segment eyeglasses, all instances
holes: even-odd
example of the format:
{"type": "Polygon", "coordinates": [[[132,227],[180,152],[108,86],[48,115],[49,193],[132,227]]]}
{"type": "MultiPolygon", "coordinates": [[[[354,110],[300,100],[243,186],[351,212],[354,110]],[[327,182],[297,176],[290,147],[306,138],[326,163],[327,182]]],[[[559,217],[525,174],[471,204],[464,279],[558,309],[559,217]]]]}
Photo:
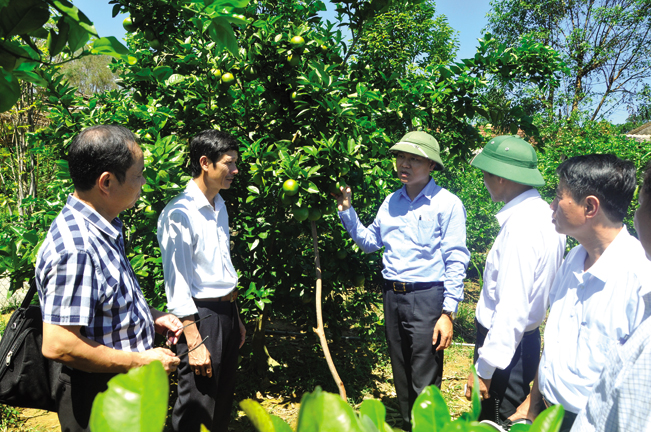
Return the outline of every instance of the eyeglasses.
{"type": "Polygon", "coordinates": [[[198,345],[191,349],[186,352],[179,354],[177,354],[178,359],[179,358],[185,355],[187,355],[191,352],[195,350],[205,343],[204,342],[209,338],[209,335],[207,335],[198,345]]]}
{"type": "MultiPolygon", "coordinates": [[[[167,329],[166,334],[167,346],[171,345],[170,341],[175,335],[175,334],[178,330],[174,331],[168,330],[167,329]]],[[[189,326],[197,324],[200,321],[204,319],[208,318],[212,316],[212,314],[208,314],[208,315],[198,319],[193,322],[186,325],[181,328],[180,330],[182,330],[189,326]]],[[[202,344],[204,344],[202,340],[201,344],[194,348],[195,349],[202,344]]]]}

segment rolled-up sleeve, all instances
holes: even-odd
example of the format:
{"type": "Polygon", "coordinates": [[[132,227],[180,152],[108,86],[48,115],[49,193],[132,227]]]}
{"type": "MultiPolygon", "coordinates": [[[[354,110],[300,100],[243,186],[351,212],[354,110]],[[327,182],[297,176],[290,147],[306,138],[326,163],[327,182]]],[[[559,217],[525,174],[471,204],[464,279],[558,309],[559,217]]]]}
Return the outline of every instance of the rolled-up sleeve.
{"type": "Polygon", "coordinates": [[[163,213],[159,221],[158,238],[161,251],[166,293],[168,301],[167,306],[169,311],[179,317],[187,317],[197,313],[197,309],[192,297],[192,285],[194,266],[192,259],[193,244],[192,233],[188,217],[180,211],[173,211],[169,213],[163,213]]]}
{"type": "Polygon", "coordinates": [[[458,303],[464,299],[463,283],[470,258],[470,253],[466,246],[466,212],[464,207],[460,200],[455,199],[451,205],[449,212],[441,213],[441,253],[445,266],[445,273],[444,286],[445,286],[443,310],[457,312],[458,303]]]}

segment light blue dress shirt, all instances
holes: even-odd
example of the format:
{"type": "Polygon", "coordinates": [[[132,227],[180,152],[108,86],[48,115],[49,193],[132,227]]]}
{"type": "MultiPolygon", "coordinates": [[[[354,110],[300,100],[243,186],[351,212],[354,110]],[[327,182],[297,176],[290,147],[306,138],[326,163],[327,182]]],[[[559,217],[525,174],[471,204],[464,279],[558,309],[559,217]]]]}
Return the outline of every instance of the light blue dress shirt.
{"type": "Polygon", "coordinates": [[[466,246],[466,211],[458,197],[436,184],[432,178],[428,183],[413,201],[409,198],[405,186],[388,196],[380,207],[373,223],[368,227],[364,227],[353,208],[338,213],[343,225],[357,245],[366,253],[374,252],[384,247],[382,275],[385,279],[406,282],[433,282],[442,281],[445,285],[443,310],[456,312],[458,303],[463,300],[463,281],[469,261],[470,254],[466,246]]]}

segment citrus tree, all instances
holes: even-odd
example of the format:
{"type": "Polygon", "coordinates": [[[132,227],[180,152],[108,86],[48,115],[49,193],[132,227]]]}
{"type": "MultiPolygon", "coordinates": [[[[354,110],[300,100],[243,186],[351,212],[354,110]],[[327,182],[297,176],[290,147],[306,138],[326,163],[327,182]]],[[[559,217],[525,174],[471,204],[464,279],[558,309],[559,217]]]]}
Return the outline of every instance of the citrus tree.
{"type": "MultiPolygon", "coordinates": [[[[363,255],[341,228],[331,194],[344,184],[353,187],[355,207],[366,224],[371,221],[382,199],[397,186],[388,147],[411,129],[425,129],[437,137],[450,164],[460,164],[482,141],[472,123],[478,117],[500,116],[504,108],[490,106],[479,95],[489,76],[499,76],[506,86],[523,78],[542,86],[553,86],[559,65],[557,56],[542,44],[528,43],[509,49],[488,36],[481,40],[476,56],[458,63],[426,65],[417,75],[389,76],[351,55],[338,24],[347,23],[354,32],[371,31],[374,16],[389,10],[394,1],[350,1],[339,11],[339,22],[326,22],[318,15],[326,8],[322,1],[176,1],[114,0],[115,12],[127,12],[129,59],[115,60],[113,67],[120,76],[120,88],[83,101],[74,95],[74,89],[59,79],[51,87],[50,127],[30,136],[35,142],[46,143],[53,156],[63,160],[70,141],[82,128],[99,123],[119,123],[138,133],[145,154],[147,183],[137,207],[123,214],[128,254],[146,295],[155,307],[165,307],[163,280],[156,234],[156,218],[166,203],[186,185],[186,140],[204,128],[220,128],[237,136],[242,142],[240,172],[231,190],[224,192],[233,228],[233,259],[240,274],[245,313],[256,322],[253,350],[261,371],[266,367],[263,342],[264,326],[272,308],[299,323],[313,322],[314,280],[314,254],[309,221],[317,226],[324,294],[324,319],[332,338],[337,338],[343,325],[354,324],[364,332],[374,331],[377,316],[364,312],[380,298],[373,290],[380,286],[380,254],[363,255]]],[[[33,241],[16,248],[17,237],[7,244],[7,253],[22,260],[14,270],[29,269],[39,242],[71,189],[64,160],[56,181],[50,182],[36,213],[41,218],[30,228],[33,241]]],[[[505,125],[537,134],[530,118],[513,108],[505,125]]]]}

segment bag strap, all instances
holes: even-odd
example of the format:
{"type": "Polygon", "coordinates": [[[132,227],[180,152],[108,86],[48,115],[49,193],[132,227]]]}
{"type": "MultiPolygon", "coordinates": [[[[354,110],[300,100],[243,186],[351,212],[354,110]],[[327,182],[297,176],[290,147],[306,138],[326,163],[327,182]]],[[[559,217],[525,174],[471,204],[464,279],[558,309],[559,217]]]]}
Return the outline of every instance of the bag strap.
{"type": "Polygon", "coordinates": [[[29,289],[24,298],[21,305],[21,308],[27,308],[30,304],[37,290],[36,281],[35,282],[35,277],[32,277],[29,282],[30,286],[29,289]]]}

